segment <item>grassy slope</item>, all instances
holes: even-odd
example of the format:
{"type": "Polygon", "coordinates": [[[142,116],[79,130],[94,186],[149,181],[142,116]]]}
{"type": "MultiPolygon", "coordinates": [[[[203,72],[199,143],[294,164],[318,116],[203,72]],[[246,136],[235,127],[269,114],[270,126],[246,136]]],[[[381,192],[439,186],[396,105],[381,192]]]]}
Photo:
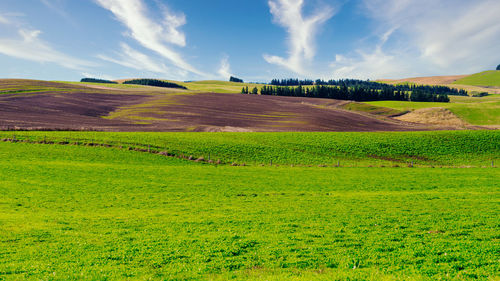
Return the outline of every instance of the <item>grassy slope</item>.
{"type": "Polygon", "coordinates": [[[410,110],[414,110],[423,108],[440,107],[446,108],[467,122],[473,125],[500,125],[500,95],[490,95],[490,96],[478,98],[468,97],[450,96],[451,102],[449,103],[412,102],[396,101],[386,101],[366,102],[366,104],[382,107],[390,108],[403,111],[410,110]]]}
{"type": "Polygon", "coordinates": [[[149,144],[153,150],[167,151],[171,154],[189,156],[219,159],[227,163],[235,162],[255,165],[262,164],[269,165],[272,160],[273,164],[292,165],[333,165],[340,161],[342,166],[366,167],[370,165],[404,165],[413,161],[416,165],[475,166],[489,166],[492,160],[498,163],[500,154],[500,131],[440,131],[434,132],[348,133],[112,133],[90,132],[0,132],[0,138],[11,138],[37,140],[71,141],[113,144],[117,146],[147,148],[149,144]]]}
{"type": "Polygon", "coordinates": [[[467,85],[477,86],[494,87],[500,87],[500,71],[497,71],[493,70],[491,71],[487,71],[471,75],[467,77],[457,80],[452,84],[467,85]]]}
{"type": "MultiPolygon", "coordinates": [[[[169,80],[164,80],[166,81],[178,84],[187,87],[189,91],[202,92],[229,93],[240,93],[243,87],[248,86],[250,91],[255,87],[259,89],[264,85],[258,84],[243,83],[239,83],[220,81],[212,80],[189,82],[184,82],[169,80]]],[[[145,90],[150,89],[153,87],[144,86],[140,85],[118,84],[87,83],[75,82],[53,81],[60,83],[76,85],[90,85],[95,86],[112,88],[119,89],[134,89],[138,90],[142,89],[145,90]]],[[[175,90],[179,90],[167,88],[155,87],[153,88],[157,89],[162,89],[166,91],[175,90]]]]}
{"type": "Polygon", "coordinates": [[[0,277],[7,280],[22,279],[74,280],[79,279],[189,279],[210,278],[224,280],[231,278],[270,280],[314,279],[323,280],[383,280],[406,279],[415,280],[498,278],[498,201],[500,190],[496,180],[500,175],[497,169],[395,169],[381,168],[321,169],[313,168],[204,166],[148,154],[104,148],[0,143],[0,277]]]}

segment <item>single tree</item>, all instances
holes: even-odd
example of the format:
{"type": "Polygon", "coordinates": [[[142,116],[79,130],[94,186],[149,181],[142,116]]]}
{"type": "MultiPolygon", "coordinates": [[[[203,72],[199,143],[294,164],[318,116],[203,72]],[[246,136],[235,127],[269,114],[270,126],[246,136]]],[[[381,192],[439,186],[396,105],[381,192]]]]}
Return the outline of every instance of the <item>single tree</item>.
{"type": "Polygon", "coordinates": [[[252,91],[252,94],[257,95],[258,94],[258,90],[255,86],[252,91]]]}
{"type": "Polygon", "coordinates": [[[500,70],[500,64],[499,64],[496,69],[496,70],[500,70]]]}

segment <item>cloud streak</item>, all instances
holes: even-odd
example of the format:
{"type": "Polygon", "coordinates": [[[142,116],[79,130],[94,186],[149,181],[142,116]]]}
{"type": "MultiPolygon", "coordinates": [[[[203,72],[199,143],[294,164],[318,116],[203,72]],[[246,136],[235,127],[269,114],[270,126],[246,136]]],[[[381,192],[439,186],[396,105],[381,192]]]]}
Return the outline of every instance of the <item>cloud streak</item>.
{"type": "Polygon", "coordinates": [[[134,39],[144,47],[153,51],[172,62],[177,67],[184,70],[202,76],[206,75],[185,61],[179,53],[173,50],[172,45],[183,47],[186,46],[185,34],[178,29],[186,23],[185,15],[181,14],[175,14],[167,8],[163,6],[163,13],[164,19],[160,22],[155,22],[148,16],[146,7],[141,0],[94,0],[97,4],[113,13],[117,20],[127,27],[130,33],[129,36],[134,39]]]}
{"type": "Polygon", "coordinates": [[[130,68],[138,70],[157,73],[167,75],[172,75],[172,71],[163,64],[157,62],[152,59],[146,55],[132,48],[128,45],[124,43],[121,43],[121,52],[117,54],[118,58],[112,58],[108,56],[104,55],[98,55],[97,57],[100,59],[120,65],[130,68]]]}
{"type": "Polygon", "coordinates": [[[268,3],[275,23],[285,28],[288,34],[287,42],[288,46],[288,58],[264,54],[264,59],[269,63],[279,65],[299,74],[305,74],[304,63],[309,62],[314,58],[316,52],[315,47],[315,38],[320,27],[334,15],[334,10],[328,6],[323,7],[313,14],[307,17],[303,15],[304,0],[270,0],[268,3]]]}
{"type": "Polygon", "coordinates": [[[376,46],[365,46],[358,49],[353,53],[345,55],[337,55],[335,61],[332,65],[335,76],[345,77],[380,78],[400,78],[410,76],[474,73],[494,66],[500,59],[500,53],[497,48],[500,44],[500,22],[497,15],[500,10],[500,2],[493,0],[479,0],[475,1],[455,0],[364,0],[363,4],[367,16],[373,20],[374,30],[378,33],[379,41],[376,46]]]}
{"type": "Polygon", "coordinates": [[[96,64],[70,56],[66,54],[56,50],[48,43],[39,38],[42,32],[40,30],[24,29],[19,29],[18,32],[19,37],[14,39],[8,38],[0,38],[0,53],[9,56],[25,60],[35,61],[41,63],[55,63],[67,68],[77,70],[81,70],[90,67],[96,66],[96,64]]]}
{"type": "Polygon", "coordinates": [[[220,76],[221,77],[228,80],[232,75],[228,56],[224,56],[221,61],[220,63],[220,67],[219,68],[218,73],[220,76]]]}

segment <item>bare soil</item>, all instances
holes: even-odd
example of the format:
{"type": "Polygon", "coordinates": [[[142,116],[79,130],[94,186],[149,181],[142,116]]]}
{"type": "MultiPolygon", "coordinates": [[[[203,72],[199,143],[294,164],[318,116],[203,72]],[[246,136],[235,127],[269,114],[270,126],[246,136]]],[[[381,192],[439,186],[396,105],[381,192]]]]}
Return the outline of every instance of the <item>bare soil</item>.
{"type": "Polygon", "coordinates": [[[380,80],[387,83],[395,84],[407,82],[425,85],[447,85],[452,83],[458,80],[466,77],[470,75],[456,75],[454,76],[441,76],[421,77],[409,78],[393,80],[380,80]]]}
{"type": "Polygon", "coordinates": [[[402,121],[417,123],[437,125],[459,128],[465,128],[469,127],[469,125],[450,111],[450,110],[443,108],[426,108],[422,109],[419,109],[406,114],[395,118],[402,121]]]}
{"type": "Polygon", "coordinates": [[[246,95],[239,94],[191,93],[186,95],[177,93],[154,93],[142,91],[90,88],[78,85],[70,85],[48,82],[24,80],[0,80],[0,90],[33,86],[57,88],[57,91],[51,90],[33,93],[0,94],[0,129],[37,130],[87,130],[110,131],[199,131],[220,132],[235,131],[244,132],[257,131],[261,132],[288,131],[401,131],[433,129],[425,125],[416,124],[390,119],[382,119],[365,114],[360,114],[338,108],[346,102],[324,99],[246,95]],[[125,114],[112,114],[131,108],[142,109],[125,114]],[[110,116],[114,119],[103,118],[110,116]]]}

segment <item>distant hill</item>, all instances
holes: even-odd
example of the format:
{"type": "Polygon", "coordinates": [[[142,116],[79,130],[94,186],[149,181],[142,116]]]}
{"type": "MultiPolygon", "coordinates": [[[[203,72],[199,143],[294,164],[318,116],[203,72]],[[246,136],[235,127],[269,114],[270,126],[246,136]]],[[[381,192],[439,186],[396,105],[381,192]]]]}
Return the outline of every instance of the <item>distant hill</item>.
{"type": "Polygon", "coordinates": [[[500,87],[500,71],[494,70],[490,70],[492,71],[486,71],[468,76],[465,77],[457,80],[453,82],[453,84],[466,85],[476,86],[491,87],[500,87]]]}
{"type": "Polygon", "coordinates": [[[469,76],[470,75],[456,75],[452,76],[438,76],[422,77],[418,77],[401,79],[389,80],[390,79],[384,80],[380,80],[378,81],[383,82],[391,84],[410,83],[426,85],[446,85],[451,84],[458,80],[462,79],[469,76]]]}

